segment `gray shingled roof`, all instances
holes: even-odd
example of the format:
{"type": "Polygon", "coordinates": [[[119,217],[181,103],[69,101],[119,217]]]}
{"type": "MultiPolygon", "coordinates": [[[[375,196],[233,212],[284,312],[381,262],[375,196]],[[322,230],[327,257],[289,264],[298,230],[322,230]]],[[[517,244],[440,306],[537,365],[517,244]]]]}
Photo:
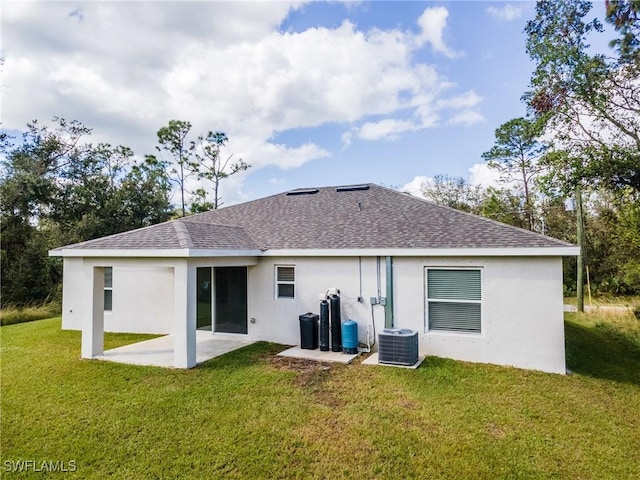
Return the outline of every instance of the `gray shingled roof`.
{"type": "Polygon", "coordinates": [[[181,220],[176,220],[168,222],[71,245],[63,248],[78,249],[181,249],[189,248],[194,249],[223,249],[258,250],[259,248],[247,234],[243,227],[209,224],[196,221],[188,222],[181,220]]]}
{"type": "Polygon", "coordinates": [[[120,249],[165,249],[178,248],[251,250],[298,249],[350,249],[411,248],[424,249],[447,248],[505,248],[566,247],[573,246],[565,242],[462,212],[383,187],[370,184],[354,190],[341,187],[326,187],[311,189],[299,189],[157,225],[73,245],[63,248],[120,249]]]}

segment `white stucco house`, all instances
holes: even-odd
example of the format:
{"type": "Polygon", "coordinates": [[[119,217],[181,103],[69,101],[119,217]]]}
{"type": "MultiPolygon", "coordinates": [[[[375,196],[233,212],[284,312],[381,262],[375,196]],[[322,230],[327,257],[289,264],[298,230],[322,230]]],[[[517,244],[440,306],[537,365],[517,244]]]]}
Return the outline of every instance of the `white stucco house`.
{"type": "Polygon", "coordinates": [[[190,368],[196,364],[196,329],[210,329],[213,335],[239,335],[251,340],[265,340],[291,345],[299,344],[298,315],[319,310],[319,295],[334,287],[341,291],[342,318],[358,321],[360,336],[364,336],[374,320],[378,330],[387,326],[418,330],[420,353],[474,362],[498,364],[565,374],[565,361],[561,257],[579,254],[578,246],[449,208],[373,184],[348,186],[300,189],[144,228],[55,249],[49,254],[64,257],[62,328],[82,330],[82,358],[102,355],[104,331],[158,333],[171,333],[174,337],[174,367],[190,368]]]}

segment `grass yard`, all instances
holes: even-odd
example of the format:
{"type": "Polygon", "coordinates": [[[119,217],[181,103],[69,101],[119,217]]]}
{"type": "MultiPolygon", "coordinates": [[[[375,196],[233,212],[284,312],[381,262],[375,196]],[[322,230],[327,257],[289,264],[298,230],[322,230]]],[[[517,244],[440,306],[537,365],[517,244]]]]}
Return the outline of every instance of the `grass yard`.
{"type": "MultiPolygon", "coordinates": [[[[360,365],[330,367],[274,357],[282,346],[262,342],[218,358],[188,371],[80,360],[80,333],[61,331],[59,318],[1,327],[1,478],[42,478],[43,472],[8,472],[20,461],[32,460],[40,469],[42,462],[71,462],[76,471],[46,476],[83,479],[206,478],[316,478],[579,479],[640,479],[640,324],[631,314],[622,319],[566,314],[568,366],[575,374],[564,376],[430,358],[416,371],[360,365]]],[[[105,334],[106,348],[129,343],[146,336],[105,334]]]]}

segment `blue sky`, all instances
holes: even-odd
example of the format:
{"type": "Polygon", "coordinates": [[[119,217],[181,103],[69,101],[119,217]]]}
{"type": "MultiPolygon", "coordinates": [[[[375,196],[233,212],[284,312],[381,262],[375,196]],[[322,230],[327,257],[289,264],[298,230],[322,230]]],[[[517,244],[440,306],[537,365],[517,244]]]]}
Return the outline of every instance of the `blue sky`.
{"type": "Polygon", "coordinates": [[[94,129],[91,140],[130,146],[138,156],[155,152],[156,131],[171,118],[192,121],[194,135],[220,129],[231,138],[227,151],[253,165],[245,174],[225,180],[222,193],[226,205],[299,187],[371,182],[412,190],[424,179],[439,174],[464,177],[478,184],[491,181],[480,155],[492,146],[494,130],[503,122],[526,113],[519,99],[526,89],[533,67],[526,54],[524,26],[534,13],[534,2],[216,2],[2,2],[2,54],[5,60],[2,82],[2,127],[15,132],[33,118],[45,122],[56,116],[79,120],[94,129]]]}

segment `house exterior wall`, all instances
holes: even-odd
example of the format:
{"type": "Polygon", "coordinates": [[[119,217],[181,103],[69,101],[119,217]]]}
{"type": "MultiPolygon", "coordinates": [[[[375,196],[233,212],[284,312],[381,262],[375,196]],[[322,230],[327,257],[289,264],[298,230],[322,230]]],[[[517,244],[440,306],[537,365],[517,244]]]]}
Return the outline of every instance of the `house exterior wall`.
{"type": "Polygon", "coordinates": [[[562,264],[560,258],[539,257],[535,258],[495,257],[491,258],[394,258],[395,325],[419,331],[420,353],[467,361],[507,365],[562,374],[566,373],[564,336],[562,286],[562,264]],[[436,332],[426,332],[425,267],[480,267],[482,274],[482,334],[473,334],[436,332]]]}
{"type": "Polygon", "coordinates": [[[63,263],[63,281],[62,304],[62,328],[70,330],[81,330],[82,319],[87,317],[91,312],[84,310],[84,304],[81,300],[83,296],[89,295],[89,290],[90,286],[85,285],[84,271],[83,266],[83,258],[64,258],[63,263]]]}
{"type": "MultiPolygon", "coordinates": [[[[249,317],[255,319],[255,323],[250,322],[248,334],[251,338],[295,345],[300,343],[299,324],[299,315],[309,312],[319,313],[319,295],[334,287],[339,289],[341,294],[341,320],[351,319],[358,323],[358,336],[363,343],[366,339],[367,325],[371,324],[372,315],[369,297],[377,295],[377,265],[375,257],[363,257],[360,265],[358,257],[325,257],[319,258],[299,257],[262,257],[256,266],[249,268],[249,317]],[[295,266],[295,299],[277,299],[275,289],[275,269],[277,265],[295,266]],[[360,295],[360,267],[362,271],[362,292],[363,302],[357,302],[360,295]]],[[[384,308],[377,305],[374,309],[376,326],[384,327],[384,308]]],[[[385,283],[384,258],[381,258],[381,284],[383,291],[385,283]]]]}
{"type": "MultiPolygon", "coordinates": [[[[66,257],[63,264],[63,296],[62,329],[82,330],[82,322],[91,318],[91,307],[87,299],[91,297],[94,267],[113,267],[113,300],[112,311],[104,311],[104,331],[111,332],[146,333],[169,334],[175,332],[174,315],[174,297],[175,289],[181,290],[187,287],[181,283],[174,285],[174,268],[186,259],[134,258],[83,258],[66,257]]],[[[244,266],[257,263],[254,257],[230,257],[228,258],[198,259],[188,261],[192,268],[203,266],[244,266]]]]}
{"type": "Polygon", "coordinates": [[[92,287],[92,275],[94,267],[104,266],[113,268],[113,296],[112,311],[104,311],[104,330],[110,332],[153,333],[173,333],[173,268],[166,266],[157,266],[148,260],[130,259],[123,261],[119,259],[97,259],[65,258],[63,269],[64,280],[63,287],[62,329],[82,329],[82,323],[91,317],[90,306],[86,299],[89,298],[92,287]]]}
{"type": "MultiPolygon", "coordinates": [[[[560,257],[393,257],[394,326],[419,331],[420,353],[468,361],[508,365],[565,374],[564,330],[562,306],[562,270],[560,257]],[[482,334],[428,332],[426,326],[425,271],[426,267],[479,268],[482,272],[482,334]]],[[[371,306],[369,297],[386,296],[385,257],[380,257],[380,268],[375,257],[324,257],[203,258],[188,260],[191,269],[201,266],[248,266],[248,338],[295,345],[300,343],[298,316],[307,312],[319,313],[319,295],[334,287],[340,289],[342,320],[350,319],[357,322],[360,341],[365,343],[373,312],[377,333],[385,326],[385,308],[380,305],[371,306]],[[295,299],[276,299],[276,265],[295,266],[295,299]]],[[[173,303],[175,290],[174,273],[175,259],[133,258],[64,258],[63,329],[81,329],[83,319],[91,316],[86,298],[91,294],[93,267],[113,266],[113,310],[104,314],[104,331],[117,331],[155,333],[173,333],[175,328],[173,303]]]]}
{"type": "MultiPolygon", "coordinates": [[[[467,361],[508,365],[565,374],[564,330],[562,306],[562,270],[560,257],[425,258],[393,257],[394,326],[418,331],[420,353],[467,361]],[[480,268],[482,273],[482,334],[428,332],[426,318],[425,267],[480,268]]],[[[249,272],[249,317],[255,318],[255,323],[249,323],[249,337],[294,345],[299,344],[298,316],[306,312],[319,313],[318,295],[333,286],[341,290],[342,320],[351,319],[357,322],[360,341],[365,341],[367,325],[371,324],[370,297],[378,296],[377,265],[375,257],[362,257],[362,302],[358,302],[360,286],[358,258],[273,258],[263,257],[249,272]],[[275,299],[275,265],[294,265],[296,269],[296,299],[275,299]]],[[[374,306],[376,332],[380,332],[385,323],[384,307],[374,306]]],[[[385,297],[385,265],[382,257],[380,273],[381,294],[385,297]]]]}

